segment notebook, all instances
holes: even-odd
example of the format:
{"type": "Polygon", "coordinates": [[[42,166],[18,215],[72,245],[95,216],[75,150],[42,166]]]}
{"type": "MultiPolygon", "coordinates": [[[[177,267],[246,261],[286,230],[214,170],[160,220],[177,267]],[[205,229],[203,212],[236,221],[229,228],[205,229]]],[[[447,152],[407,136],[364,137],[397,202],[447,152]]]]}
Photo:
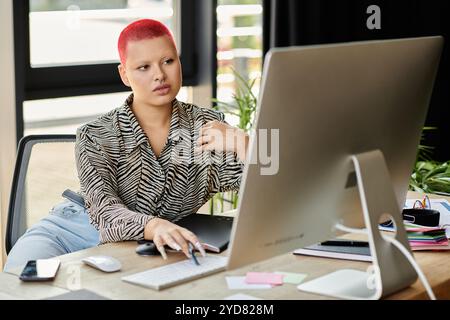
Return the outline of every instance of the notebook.
{"type": "Polygon", "coordinates": [[[230,239],[231,230],[233,223],[233,217],[222,216],[202,214],[192,214],[175,222],[176,224],[185,228],[193,232],[199,238],[206,250],[219,253],[227,249],[230,239]]]}
{"type": "MultiPolygon", "coordinates": [[[[233,223],[233,217],[202,214],[198,214],[194,213],[174,222],[174,223],[191,231],[197,236],[205,249],[211,252],[219,253],[227,249],[230,239],[231,230],[233,223]]],[[[139,240],[138,244],[149,242],[153,242],[150,240],[139,240]]]]}
{"type": "Polygon", "coordinates": [[[363,261],[371,262],[372,258],[370,252],[370,247],[364,247],[342,246],[330,246],[322,245],[319,243],[304,248],[298,249],[293,252],[296,255],[302,255],[323,257],[348,260],[363,261]]]}

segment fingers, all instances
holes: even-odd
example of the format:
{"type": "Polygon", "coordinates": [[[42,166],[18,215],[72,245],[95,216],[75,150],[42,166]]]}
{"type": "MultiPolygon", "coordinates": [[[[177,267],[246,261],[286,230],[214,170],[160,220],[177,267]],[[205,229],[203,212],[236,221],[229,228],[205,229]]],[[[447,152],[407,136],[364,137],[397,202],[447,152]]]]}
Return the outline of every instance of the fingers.
{"type": "Polygon", "coordinates": [[[153,238],[153,241],[164,260],[168,259],[167,258],[167,255],[165,251],[164,244],[164,242],[161,236],[157,235],[153,238]]]}
{"type": "Polygon", "coordinates": [[[162,237],[165,243],[166,244],[173,249],[177,251],[181,251],[182,249],[180,246],[174,239],[170,234],[166,233],[162,235],[162,237]]]}
{"type": "Polygon", "coordinates": [[[181,228],[179,229],[173,229],[170,233],[170,234],[180,247],[184,254],[189,258],[191,257],[189,251],[188,244],[186,240],[182,235],[180,231],[181,230],[183,230],[181,228]]]}
{"type": "Polygon", "coordinates": [[[204,249],[197,237],[196,238],[195,234],[190,231],[186,229],[181,229],[181,233],[186,240],[187,240],[194,245],[204,258],[206,255],[205,251],[204,249]]]}

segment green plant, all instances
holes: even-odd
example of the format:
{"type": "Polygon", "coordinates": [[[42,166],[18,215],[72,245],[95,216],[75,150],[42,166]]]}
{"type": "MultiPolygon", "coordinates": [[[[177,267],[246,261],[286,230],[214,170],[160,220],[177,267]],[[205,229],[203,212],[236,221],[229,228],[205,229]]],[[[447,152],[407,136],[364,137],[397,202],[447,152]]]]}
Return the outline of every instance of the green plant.
{"type": "MultiPolygon", "coordinates": [[[[236,80],[236,92],[233,96],[232,102],[223,102],[213,98],[213,109],[224,112],[224,113],[238,117],[239,121],[238,127],[246,132],[250,132],[253,122],[253,120],[257,105],[257,99],[252,90],[257,79],[249,80],[246,79],[233,68],[231,68],[236,80]]],[[[210,213],[213,214],[218,211],[223,213],[225,202],[230,203],[232,209],[236,209],[238,202],[238,192],[227,192],[225,193],[217,193],[210,201],[210,213]],[[221,208],[216,208],[219,204],[221,208]]]]}
{"type": "MultiPolygon", "coordinates": [[[[440,163],[431,159],[431,154],[434,147],[426,146],[421,143],[418,149],[417,161],[416,162],[412,172],[409,184],[409,190],[425,193],[435,193],[447,195],[450,195],[450,161],[440,163]]],[[[424,127],[423,132],[427,131],[437,129],[432,127],[424,127]]],[[[421,141],[423,141],[423,133],[421,141]]]]}

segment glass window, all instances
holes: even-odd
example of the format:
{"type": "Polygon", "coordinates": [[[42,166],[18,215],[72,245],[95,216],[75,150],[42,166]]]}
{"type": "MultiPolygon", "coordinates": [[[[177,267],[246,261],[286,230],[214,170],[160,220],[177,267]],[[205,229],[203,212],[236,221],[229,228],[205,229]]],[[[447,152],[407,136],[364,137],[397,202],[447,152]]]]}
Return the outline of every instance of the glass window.
{"type": "MultiPolygon", "coordinates": [[[[262,71],[262,13],[263,11],[262,0],[219,0],[217,10],[217,44],[218,48],[217,57],[218,64],[217,77],[217,100],[224,102],[232,102],[233,96],[239,84],[236,79],[233,69],[241,76],[245,79],[249,80],[256,79],[253,89],[253,93],[258,96],[260,84],[260,79],[262,71]]],[[[240,121],[235,117],[230,115],[226,115],[226,120],[232,125],[237,125],[240,121]]]]}
{"type": "MultiPolygon", "coordinates": [[[[24,135],[39,134],[75,134],[78,127],[119,106],[123,103],[131,92],[116,93],[93,95],[35,100],[25,101],[23,105],[24,129],[24,135]]],[[[182,87],[177,97],[181,101],[188,102],[192,102],[192,87],[182,87]]]]}
{"type": "MultiPolygon", "coordinates": [[[[175,33],[177,28],[176,21],[176,0],[29,0],[30,6],[29,20],[30,44],[30,60],[32,68],[41,67],[106,63],[118,62],[117,43],[118,36],[123,28],[132,21],[142,18],[154,18],[164,23],[175,33]]],[[[177,33],[174,38],[179,39],[177,33]]]]}

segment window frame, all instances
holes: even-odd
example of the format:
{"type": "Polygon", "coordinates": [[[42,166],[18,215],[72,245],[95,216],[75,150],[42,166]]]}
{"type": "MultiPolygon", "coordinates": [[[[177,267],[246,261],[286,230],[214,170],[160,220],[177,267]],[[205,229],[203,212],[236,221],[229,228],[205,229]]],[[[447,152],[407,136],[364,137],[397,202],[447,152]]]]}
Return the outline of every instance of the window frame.
{"type": "MultiPolygon", "coordinates": [[[[14,1],[14,24],[16,63],[22,66],[22,71],[24,78],[25,92],[24,96],[25,100],[62,97],[125,91],[130,89],[123,86],[117,71],[117,63],[74,65],[32,68],[30,61],[29,0],[14,1]]],[[[181,28],[181,57],[183,68],[183,83],[187,86],[197,85],[195,57],[194,24],[188,21],[195,21],[195,0],[176,1],[179,7],[178,17],[181,28]]]]}
{"type": "MultiPolygon", "coordinates": [[[[16,99],[17,141],[23,136],[23,101],[31,100],[98,94],[129,91],[129,88],[123,85],[117,70],[118,63],[106,63],[32,68],[30,59],[29,0],[18,0],[13,2],[14,45],[15,59],[16,99]]],[[[202,26],[197,24],[198,19],[197,15],[198,7],[203,5],[201,0],[176,0],[178,17],[176,23],[179,27],[180,32],[178,41],[181,45],[180,49],[183,72],[183,86],[195,86],[200,83],[197,75],[199,43],[196,36],[196,30],[201,30],[202,26]]]]}

